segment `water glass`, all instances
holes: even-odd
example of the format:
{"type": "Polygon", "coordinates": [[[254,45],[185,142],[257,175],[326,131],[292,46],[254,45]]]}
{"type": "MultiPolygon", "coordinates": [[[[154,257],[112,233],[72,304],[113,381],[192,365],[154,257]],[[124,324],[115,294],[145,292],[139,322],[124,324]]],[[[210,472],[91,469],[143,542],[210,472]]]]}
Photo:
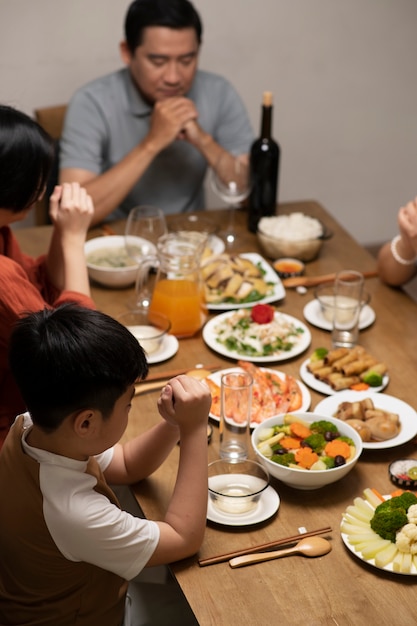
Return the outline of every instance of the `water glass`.
{"type": "Polygon", "coordinates": [[[233,462],[241,461],[247,458],[249,454],[250,444],[250,424],[252,404],[252,396],[253,378],[249,373],[240,371],[224,373],[221,378],[221,399],[220,422],[219,432],[220,434],[220,457],[233,462]]]}
{"type": "Polygon", "coordinates": [[[359,333],[359,321],[362,305],[364,278],[361,273],[353,270],[343,270],[337,274],[334,285],[334,305],[332,331],[332,344],[334,348],[341,347],[351,348],[357,345],[359,333]]]}

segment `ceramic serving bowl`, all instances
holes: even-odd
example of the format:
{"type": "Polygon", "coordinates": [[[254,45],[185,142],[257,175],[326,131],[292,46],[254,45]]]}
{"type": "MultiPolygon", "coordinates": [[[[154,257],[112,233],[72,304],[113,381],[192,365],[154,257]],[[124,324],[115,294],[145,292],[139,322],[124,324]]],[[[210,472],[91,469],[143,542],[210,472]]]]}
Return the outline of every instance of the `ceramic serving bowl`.
{"type": "Polygon", "coordinates": [[[262,494],[269,485],[269,474],[267,468],[258,462],[249,459],[237,462],[220,459],[208,464],[208,484],[209,496],[213,506],[221,512],[229,514],[244,514],[256,508],[262,494]]]}
{"type": "Polygon", "coordinates": [[[344,422],[338,419],[309,412],[295,412],[292,416],[308,423],[324,420],[335,425],[340,435],[348,437],[353,441],[355,448],[355,455],[344,464],[330,469],[317,470],[303,469],[288,467],[276,463],[266,456],[257,448],[262,438],[262,430],[277,425],[282,424],[284,420],[284,416],[275,416],[268,419],[257,425],[252,434],[251,440],[253,448],[260,462],[267,468],[270,475],[291,487],[302,490],[313,490],[335,482],[347,475],[357,463],[363,448],[361,439],[357,431],[344,422]]]}
{"type": "Polygon", "coordinates": [[[306,262],[311,261],[318,256],[322,247],[324,241],[332,236],[331,232],[326,230],[319,220],[305,216],[300,217],[300,223],[303,218],[307,219],[309,224],[311,225],[310,219],[314,222],[316,235],[303,238],[300,235],[301,230],[297,227],[297,222],[294,222],[294,226],[290,226],[291,222],[284,223],[282,229],[279,221],[280,217],[292,217],[290,216],[273,216],[266,218],[262,218],[258,224],[257,237],[260,245],[265,255],[270,258],[275,259],[283,257],[291,257],[306,262]]]}
{"type": "Polygon", "coordinates": [[[170,321],[165,317],[159,314],[155,313],[150,314],[147,308],[141,308],[124,313],[118,317],[118,321],[129,329],[129,330],[136,338],[146,353],[149,355],[159,350],[165,337],[169,333],[171,326],[170,321]]]}
{"type": "Polygon", "coordinates": [[[107,235],[88,240],[85,244],[85,252],[89,278],[102,285],[113,288],[119,288],[131,286],[135,281],[138,269],[138,264],[127,254],[124,237],[116,235],[107,235]]]}

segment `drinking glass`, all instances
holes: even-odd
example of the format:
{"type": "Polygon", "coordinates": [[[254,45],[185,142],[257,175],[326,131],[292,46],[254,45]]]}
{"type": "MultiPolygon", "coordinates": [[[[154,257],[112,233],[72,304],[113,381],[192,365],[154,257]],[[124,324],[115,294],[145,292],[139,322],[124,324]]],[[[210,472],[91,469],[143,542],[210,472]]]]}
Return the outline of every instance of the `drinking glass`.
{"type": "Polygon", "coordinates": [[[236,209],[240,207],[241,202],[248,197],[251,189],[249,161],[247,155],[233,155],[223,152],[215,167],[210,172],[210,183],[213,190],[229,207],[229,221],[224,234],[227,246],[232,247],[236,241],[235,214],[236,209]]]}
{"type": "Polygon", "coordinates": [[[362,307],[364,278],[361,273],[353,270],[343,270],[336,275],[334,286],[334,304],[332,334],[332,344],[334,348],[341,347],[352,348],[357,344],[359,333],[359,319],[362,307]]]}
{"type": "MultiPolygon", "coordinates": [[[[135,297],[131,304],[132,308],[145,307],[149,307],[151,294],[144,281],[140,279],[140,267],[143,262],[157,257],[156,246],[159,237],[167,233],[167,227],[165,217],[163,211],[156,207],[144,205],[135,207],[130,212],[127,219],[125,230],[125,245],[128,253],[139,265],[136,281],[135,290],[135,297]]],[[[150,269],[152,264],[147,264],[150,269]]]]}
{"type": "Polygon", "coordinates": [[[220,457],[224,459],[234,462],[242,461],[248,457],[250,446],[250,424],[252,404],[252,396],[253,378],[248,372],[235,371],[223,374],[221,378],[221,405],[219,431],[220,437],[220,457]]]}

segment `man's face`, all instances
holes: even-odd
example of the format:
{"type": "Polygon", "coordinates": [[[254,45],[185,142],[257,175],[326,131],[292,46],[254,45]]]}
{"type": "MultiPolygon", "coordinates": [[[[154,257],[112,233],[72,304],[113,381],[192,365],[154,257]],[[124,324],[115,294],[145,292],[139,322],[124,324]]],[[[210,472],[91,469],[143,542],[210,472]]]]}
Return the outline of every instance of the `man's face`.
{"type": "Polygon", "coordinates": [[[124,60],[129,67],[132,76],[143,97],[151,103],[175,96],[185,96],[191,87],[197,68],[199,46],[194,28],[187,28],[179,30],[157,26],[144,29],[142,44],[137,47],[132,56],[122,43],[122,55],[124,60]]]}

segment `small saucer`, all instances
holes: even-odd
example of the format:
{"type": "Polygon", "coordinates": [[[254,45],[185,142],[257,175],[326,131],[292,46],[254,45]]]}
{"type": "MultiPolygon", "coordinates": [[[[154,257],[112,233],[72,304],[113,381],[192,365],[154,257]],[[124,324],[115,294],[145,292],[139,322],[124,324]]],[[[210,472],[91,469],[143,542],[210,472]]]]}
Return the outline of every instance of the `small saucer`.
{"type": "Polygon", "coordinates": [[[148,364],[153,364],[161,362],[166,360],[170,358],[175,355],[179,347],[179,343],[177,339],[174,335],[167,335],[164,339],[160,348],[156,351],[150,354],[147,358],[148,364]]]}
{"type": "MultiPolygon", "coordinates": [[[[303,312],[305,319],[311,324],[324,330],[332,331],[332,323],[324,317],[321,310],[319,301],[316,298],[305,305],[303,312]]],[[[365,305],[361,311],[359,321],[359,329],[362,330],[372,325],[376,317],[375,311],[369,305],[365,305]]]]}
{"type": "Polygon", "coordinates": [[[278,494],[272,486],[268,486],[261,496],[258,507],[254,510],[244,514],[236,515],[227,514],[216,509],[212,504],[209,496],[208,501],[207,520],[229,526],[245,526],[259,523],[264,521],[271,517],[278,510],[280,503],[280,499],[278,494]]]}

